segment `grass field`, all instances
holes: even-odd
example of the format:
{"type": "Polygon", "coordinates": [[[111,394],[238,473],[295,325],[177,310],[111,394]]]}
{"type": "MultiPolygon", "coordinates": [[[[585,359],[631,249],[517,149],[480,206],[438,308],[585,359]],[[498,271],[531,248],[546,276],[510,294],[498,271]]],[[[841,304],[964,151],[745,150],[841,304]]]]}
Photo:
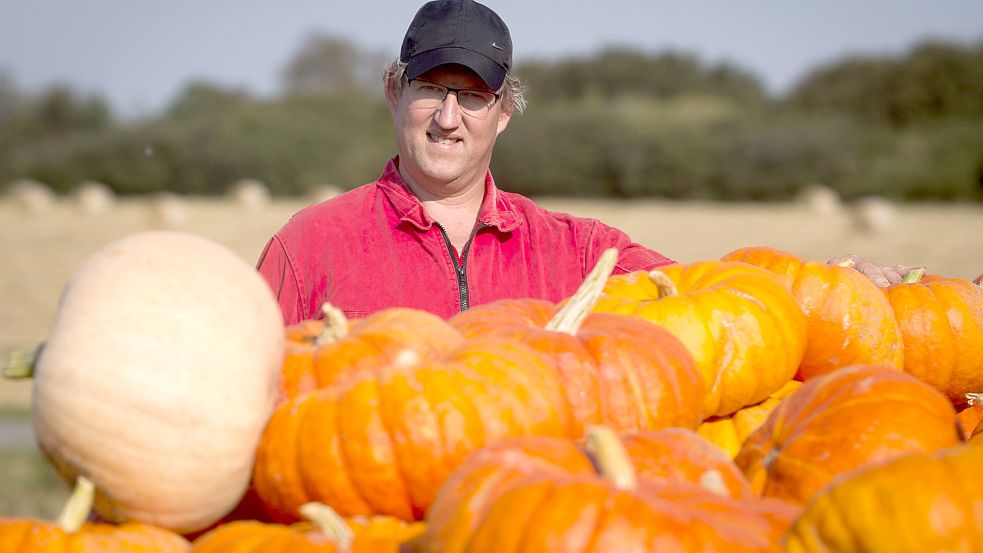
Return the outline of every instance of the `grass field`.
{"type": "MultiPolygon", "coordinates": [[[[856,226],[850,205],[833,214],[822,214],[804,204],[718,204],[647,201],[620,202],[543,199],[539,202],[547,208],[599,219],[627,231],[634,240],[682,262],[716,258],[740,246],[767,245],[785,249],[805,258],[823,260],[853,252],[884,262],[927,266],[931,271],[952,277],[972,278],[983,272],[983,251],[978,242],[983,233],[983,205],[909,205],[897,207],[889,227],[879,232],[863,231],[856,226]]],[[[0,354],[5,360],[13,351],[31,348],[45,338],[57,306],[60,291],[80,262],[108,241],[137,231],[170,226],[207,237],[226,245],[252,265],[269,236],[305,203],[298,201],[277,201],[259,208],[250,208],[219,199],[198,199],[185,202],[182,222],[167,225],[152,202],[125,198],[104,213],[86,213],[67,200],[42,213],[32,213],[10,201],[0,201],[0,256],[4,264],[0,274],[0,354]]],[[[29,443],[0,449],[0,515],[53,515],[65,495],[61,485],[48,470],[35,448],[29,443]]],[[[0,418],[28,418],[31,382],[0,381],[0,418]]]]}

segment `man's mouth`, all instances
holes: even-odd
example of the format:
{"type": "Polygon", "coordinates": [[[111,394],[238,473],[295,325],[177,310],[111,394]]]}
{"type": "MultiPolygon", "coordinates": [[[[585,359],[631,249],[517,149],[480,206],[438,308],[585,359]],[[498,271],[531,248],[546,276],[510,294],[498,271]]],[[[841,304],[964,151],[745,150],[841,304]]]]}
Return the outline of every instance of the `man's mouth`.
{"type": "Polygon", "coordinates": [[[446,145],[451,145],[455,144],[461,140],[455,138],[441,137],[429,132],[427,134],[429,141],[439,144],[446,145]]]}

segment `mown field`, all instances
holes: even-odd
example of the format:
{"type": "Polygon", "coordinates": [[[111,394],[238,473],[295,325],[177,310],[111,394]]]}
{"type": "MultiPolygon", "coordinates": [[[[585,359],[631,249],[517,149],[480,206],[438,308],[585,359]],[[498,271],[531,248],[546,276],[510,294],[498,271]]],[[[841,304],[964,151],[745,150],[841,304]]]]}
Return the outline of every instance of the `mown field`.
{"type": "MultiPolygon", "coordinates": [[[[912,205],[896,206],[884,229],[867,231],[857,224],[857,210],[850,204],[826,213],[805,203],[769,204],[721,204],[638,201],[629,202],[540,199],[542,206],[602,220],[628,232],[635,240],[682,262],[716,258],[740,246],[769,245],[790,251],[802,257],[823,260],[848,253],[858,253],[882,262],[927,266],[930,271],[953,277],[972,278],[983,272],[983,248],[978,244],[983,232],[983,205],[912,205]]],[[[153,201],[123,198],[103,212],[86,211],[65,199],[45,211],[33,212],[11,200],[0,201],[0,328],[0,355],[5,359],[14,351],[30,348],[44,339],[56,309],[60,291],[78,264],[105,243],[122,235],[153,228],[174,228],[202,235],[227,245],[252,265],[268,237],[306,202],[299,200],[278,200],[262,206],[246,206],[222,199],[185,200],[169,219],[153,201]]],[[[65,494],[30,441],[0,438],[0,515],[23,514],[53,516],[65,494]]],[[[0,434],[29,420],[30,382],[0,381],[0,421],[0,434]]]]}

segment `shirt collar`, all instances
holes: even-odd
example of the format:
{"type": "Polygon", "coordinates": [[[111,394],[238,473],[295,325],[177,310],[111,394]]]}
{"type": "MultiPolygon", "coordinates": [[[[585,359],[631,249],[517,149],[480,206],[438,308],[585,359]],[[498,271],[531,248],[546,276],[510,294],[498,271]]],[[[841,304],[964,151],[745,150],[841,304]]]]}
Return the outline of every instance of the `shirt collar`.
{"type": "MultiPolygon", "coordinates": [[[[398,166],[398,156],[394,156],[386,165],[377,183],[394,208],[401,222],[407,222],[422,231],[429,230],[436,221],[428,214],[419,200],[412,192],[399,173],[398,166]]],[[[521,219],[517,216],[515,206],[511,200],[499,192],[490,171],[486,174],[484,198],[478,212],[478,224],[493,227],[502,232],[510,232],[521,224],[521,219]]]]}

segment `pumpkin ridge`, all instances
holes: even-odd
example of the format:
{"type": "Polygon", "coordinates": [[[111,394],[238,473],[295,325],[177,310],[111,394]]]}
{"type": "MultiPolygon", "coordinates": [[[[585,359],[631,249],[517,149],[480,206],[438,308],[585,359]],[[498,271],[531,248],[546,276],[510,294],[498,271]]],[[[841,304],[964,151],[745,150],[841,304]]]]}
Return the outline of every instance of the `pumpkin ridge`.
{"type": "MultiPolygon", "coordinates": [[[[934,412],[924,408],[923,402],[911,402],[910,396],[894,392],[882,393],[878,392],[872,397],[866,396],[854,397],[845,401],[836,403],[832,405],[828,405],[829,398],[823,401],[824,405],[815,409],[806,417],[797,422],[797,426],[810,427],[823,418],[837,413],[846,408],[854,409],[859,406],[869,406],[881,403],[895,403],[899,405],[903,405],[906,411],[916,407],[925,411],[934,418],[934,412]]],[[[939,398],[944,401],[944,396],[939,398]]],[[[845,392],[841,391],[839,395],[845,392]]]]}
{"type": "MultiPolygon", "coordinates": [[[[374,509],[374,505],[366,498],[357,481],[351,477],[351,472],[358,465],[353,460],[346,446],[346,441],[341,439],[340,423],[341,409],[333,405],[333,401],[324,403],[331,406],[331,417],[330,426],[332,439],[336,441],[339,454],[336,457],[340,465],[337,474],[343,475],[350,491],[362,505],[374,509]]],[[[345,388],[352,388],[361,378],[353,378],[346,382],[345,388]]],[[[298,446],[303,440],[297,438],[296,442],[298,446]]],[[[316,494],[308,498],[318,497],[316,494]]],[[[308,415],[309,420],[313,418],[308,415]]]]}
{"type": "MultiPolygon", "coordinates": [[[[793,467],[800,473],[807,473],[813,475],[821,475],[823,480],[827,481],[836,474],[815,463],[809,462],[813,459],[802,459],[789,455],[785,454],[785,450],[789,448],[788,442],[792,440],[787,440],[782,442],[781,448],[777,444],[773,444],[766,457],[775,452],[773,460],[765,467],[763,461],[761,464],[767,476],[767,482],[766,486],[762,491],[762,495],[771,495],[766,491],[785,487],[784,480],[778,481],[771,477],[776,465],[780,462],[787,467],[793,467]]],[[[785,473],[789,472],[787,469],[780,472],[785,473]]],[[[794,492],[790,495],[795,496],[794,492]]]]}
{"type": "MultiPolygon", "coordinates": [[[[378,405],[374,408],[379,414],[379,419],[386,437],[392,466],[395,473],[403,484],[402,489],[404,493],[403,503],[409,507],[411,512],[418,510],[411,489],[411,482],[404,467],[403,453],[398,446],[394,437],[394,427],[389,417],[391,410],[386,408],[387,404],[391,404],[387,394],[382,392],[388,388],[384,385],[383,378],[389,376],[393,371],[397,371],[408,379],[412,378],[419,388],[424,386],[419,382],[418,377],[422,371],[418,366],[417,370],[409,371],[390,368],[384,371],[375,371],[372,379],[377,391],[378,405]]],[[[432,404],[425,394],[418,394],[417,397],[425,400],[429,408],[429,414],[433,416],[432,404]]],[[[379,507],[371,502],[367,502],[376,512],[380,511],[379,507]]],[[[444,443],[442,435],[440,443],[444,443]]]]}
{"type": "MultiPolygon", "coordinates": [[[[943,382],[949,381],[961,369],[968,369],[963,364],[973,351],[969,344],[974,343],[969,340],[961,340],[957,337],[959,333],[954,325],[950,314],[955,311],[963,323],[966,330],[963,335],[972,333],[976,335],[977,344],[983,336],[983,310],[972,311],[968,302],[964,301],[959,293],[955,283],[944,281],[926,284],[943,312],[946,330],[956,352],[954,356],[957,361],[950,369],[943,382]]],[[[983,370],[983,354],[977,353],[976,359],[980,362],[977,370],[983,370]]],[[[978,296],[982,290],[976,286],[975,291],[978,296]]]]}
{"type": "MultiPolygon", "coordinates": [[[[475,541],[482,536],[482,529],[494,524],[496,518],[492,516],[496,511],[493,504],[490,508],[486,509],[480,523],[469,533],[468,538],[459,551],[467,552],[475,548],[475,541]]],[[[547,496],[553,492],[553,483],[541,477],[539,483],[534,479],[529,479],[529,485],[540,487],[534,501],[526,501],[530,513],[540,512],[547,496]]],[[[519,518],[521,531],[515,533],[519,536],[511,541],[515,543],[524,543],[536,519],[533,515],[519,518]]],[[[512,488],[500,495],[499,502],[504,497],[511,495],[516,488],[512,488]]]]}

